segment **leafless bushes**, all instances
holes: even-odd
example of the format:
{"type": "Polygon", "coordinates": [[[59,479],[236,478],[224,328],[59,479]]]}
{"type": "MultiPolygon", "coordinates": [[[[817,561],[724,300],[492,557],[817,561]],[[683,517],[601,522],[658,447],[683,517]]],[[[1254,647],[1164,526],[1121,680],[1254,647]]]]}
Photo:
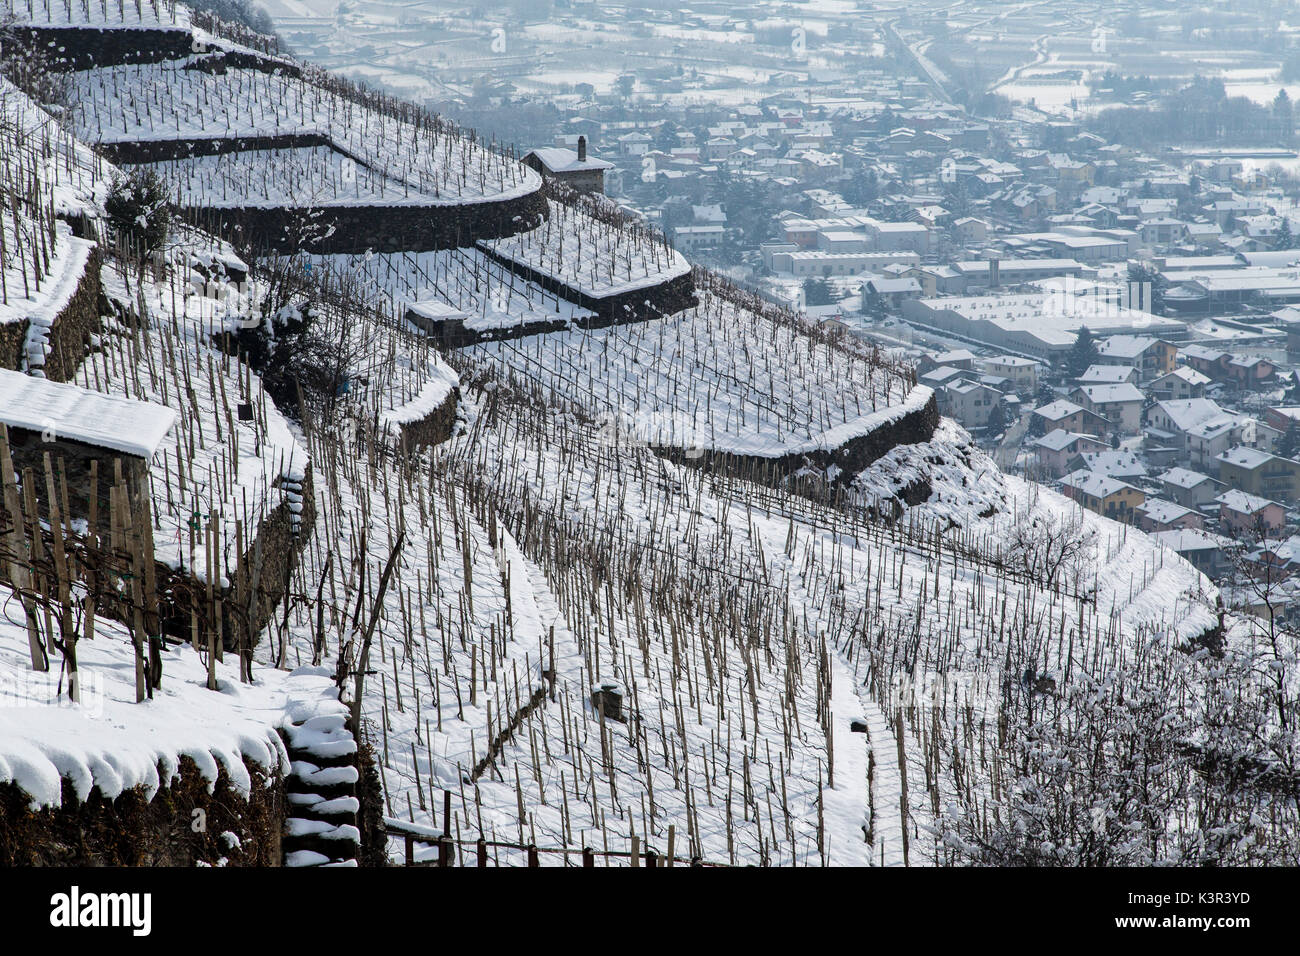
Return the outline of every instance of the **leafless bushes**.
{"type": "Polygon", "coordinates": [[[1023,515],[1023,520],[1014,520],[1005,557],[1010,566],[1022,569],[1025,573],[1049,586],[1064,585],[1078,592],[1096,555],[1096,531],[1088,526],[1077,509],[1067,515],[1045,510],[1023,515]]]}
{"type": "Polygon", "coordinates": [[[35,101],[53,111],[60,111],[68,105],[70,90],[65,73],[52,69],[47,50],[30,41],[29,37],[17,25],[17,18],[11,13],[7,15],[0,11],[0,74],[35,101]]]}
{"type": "Polygon", "coordinates": [[[322,425],[335,420],[338,404],[347,392],[355,357],[351,335],[353,328],[349,309],[311,276],[302,259],[290,258],[274,260],[256,276],[263,291],[254,313],[241,326],[236,339],[245,358],[262,377],[263,386],[279,409],[300,421],[307,411],[322,425]]]}

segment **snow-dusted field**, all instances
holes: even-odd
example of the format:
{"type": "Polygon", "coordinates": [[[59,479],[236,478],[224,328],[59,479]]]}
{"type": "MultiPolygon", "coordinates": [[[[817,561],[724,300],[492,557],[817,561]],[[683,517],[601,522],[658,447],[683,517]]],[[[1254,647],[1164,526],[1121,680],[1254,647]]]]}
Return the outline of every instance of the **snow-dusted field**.
{"type": "Polygon", "coordinates": [[[180,203],[184,206],[218,208],[225,206],[312,207],[339,205],[383,205],[422,202],[422,193],[412,191],[408,185],[389,178],[335,150],[323,147],[250,151],[216,156],[195,157],[149,164],[176,187],[180,203]]]}
{"type": "MultiPolygon", "coordinates": [[[[213,530],[223,544],[217,551],[225,558],[215,573],[234,571],[236,524],[255,530],[287,497],[281,479],[300,483],[309,464],[308,455],[283,416],[265,396],[259,380],[222,353],[212,337],[225,319],[215,301],[193,296],[182,300],[185,309],[172,313],[168,288],[153,288],[144,303],[151,310],[149,334],[142,336],[109,317],[94,349],[73,379],[88,389],[170,406],[179,413],[179,421],[163,440],[151,461],[156,558],[173,567],[184,567],[201,580],[208,574],[203,529],[209,515],[217,515],[213,530]],[[231,406],[245,401],[256,409],[252,421],[238,421],[231,406]]],[[[135,289],[128,292],[123,278],[104,268],[105,292],[123,302],[133,302],[135,289]]]]}
{"type": "Polygon", "coordinates": [[[90,27],[110,29],[190,30],[190,10],[172,0],[144,0],[140,3],[96,0],[88,3],[83,0],[0,0],[0,20],[11,15],[17,23],[62,27],[90,27]]]}
{"type": "Polygon", "coordinates": [[[92,207],[105,194],[102,179],[109,169],[6,80],[0,78],[0,182],[38,184],[31,203],[15,203],[0,221],[0,324],[29,322],[23,350],[23,366],[38,369],[44,364],[49,326],[77,289],[89,261],[93,244],[73,237],[67,223],[55,220],[51,215],[76,215],[92,207]]]}
{"type": "MultiPolygon", "coordinates": [[[[1048,859],[1068,862],[1089,833],[1104,833],[1122,862],[1195,861],[1203,841],[1226,840],[1223,859],[1253,861],[1257,846],[1282,854],[1287,809],[1252,791],[1196,803],[1204,781],[1187,748],[1251,728],[1248,743],[1279,741],[1267,680],[1288,662],[1238,655],[1256,640],[1232,622],[1227,653],[1212,654],[1216,591],[1202,575],[1140,533],[1077,508],[1058,494],[1004,475],[949,421],[924,442],[897,446],[846,482],[836,505],[666,460],[647,444],[768,457],[838,447],[929,399],[905,368],[703,290],[699,307],[649,322],[473,346],[441,359],[396,321],[407,304],[458,311],[484,328],[581,314],[475,250],[268,262],[242,295],[259,302],[281,266],[285,283],[322,276],[357,301],[312,289],[349,375],[336,404],[296,425],[272,402],[261,378],[213,340],[250,313],[197,270],[232,261],[232,250],[183,228],[156,273],[110,261],[102,270],[109,299],[142,312],[137,327],[112,319],[75,376],[84,388],[167,404],[180,419],[151,463],[159,556],[207,573],[194,554],[194,522],[217,510],[217,552],[230,552],[234,521],[250,525],[284,502],[311,462],[316,521],[289,579],[289,598],[256,647],[255,681],[207,691],[198,654],[170,651],[154,702],[134,705],[134,659],[125,634],[110,622],[81,647],[84,676],[105,681],[101,707],[54,708],[48,684],[23,693],[24,707],[0,711],[0,773],[46,804],[66,774],[80,793],[158,786],[186,753],[206,768],[284,761],[274,729],[334,694],[321,670],[288,671],[319,658],[364,670],[361,735],[377,758],[386,815],[452,834],[466,863],[476,837],[549,849],[543,865],[578,865],[582,847],[625,853],[633,844],[720,864],[913,865],[988,861],[1022,837],[1048,859]],[[462,388],[461,422],[444,445],[413,452],[376,425],[412,422],[456,388],[462,388]],[[1066,819],[1063,832],[1023,837],[1047,804],[1066,819]],[[1142,790],[1123,768],[1135,752],[1146,758],[1142,790]],[[596,706],[592,690],[620,696],[618,717],[596,706]]],[[[143,65],[79,74],[78,123],[97,141],[318,129],[387,173],[378,193],[408,188],[436,201],[487,198],[529,185],[464,135],[409,128],[297,80],[235,71],[225,76],[143,65]]],[[[684,273],[684,263],[647,233],[558,206],[548,226],[489,248],[591,296],[638,290],[684,273]]],[[[197,200],[237,186],[280,202],[289,184],[338,190],[345,169],[330,151],[293,151],[263,184],[242,164],[176,163],[197,200]]],[[[26,629],[9,599],[0,600],[0,678],[28,681],[26,629]]],[[[489,854],[503,865],[524,865],[523,850],[496,846],[489,854]]],[[[306,316],[305,292],[281,306],[286,319],[306,316]]]]}
{"type": "Polygon", "coordinates": [[[593,298],[599,298],[656,286],[690,272],[690,265],[682,255],[669,247],[660,239],[630,228],[618,228],[598,220],[579,207],[551,202],[548,220],[536,229],[505,238],[479,242],[479,246],[593,298]]]}
{"type": "MultiPolygon", "coordinates": [[[[404,200],[429,205],[449,205],[520,197],[538,190],[541,180],[535,172],[453,127],[416,126],[321,89],[304,79],[249,70],[233,70],[220,76],[187,67],[187,60],[80,71],[72,75],[70,125],[84,141],[100,143],[265,136],[283,134],[322,134],[359,164],[373,169],[372,180],[385,179],[385,190],[403,189],[404,200]]],[[[288,180],[266,188],[278,194],[301,186],[293,157],[282,158],[267,165],[266,175],[282,172],[288,180]]],[[[341,198],[352,194],[357,189],[338,169],[332,192],[341,198]]],[[[207,178],[214,190],[239,182],[238,167],[230,179],[207,178]]],[[[256,205],[264,183],[253,184],[248,204],[256,205]]],[[[332,188],[323,176],[312,183],[323,190],[332,188]]]]}
{"type": "Polygon", "coordinates": [[[896,413],[911,390],[898,369],[866,360],[706,293],[700,307],[658,320],[594,330],[557,332],[513,342],[486,343],[469,350],[474,359],[549,386],[557,396],[608,418],[613,435],[650,444],[770,456],[837,446],[880,425],[882,414],[896,413]]]}
{"type": "Polygon", "coordinates": [[[310,262],[342,281],[354,283],[359,296],[400,317],[411,304],[438,303],[463,316],[467,327],[481,331],[511,327],[522,323],[566,321],[591,317],[591,312],[540,288],[473,248],[411,253],[313,256],[310,262]]]}
{"type": "MultiPolygon", "coordinates": [[[[723,862],[925,864],[947,859],[932,835],[936,798],[978,808],[981,791],[947,753],[952,722],[975,707],[976,750],[991,762],[1004,655],[1023,638],[1084,628],[1071,657],[1075,668],[1096,667],[1093,627],[1116,628],[1101,655],[1159,636],[1167,644],[1194,635],[1212,622],[1204,579],[1183,562],[1112,522],[1084,514],[1082,530],[1095,537],[1096,565],[1058,585],[1002,572],[996,560],[1011,560],[1015,528],[1027,522],[1068,520],[1076,509],[1060,496],[1002,478],[954,426],[872,469],[876,483],[908,468],[931,479],[937,497],[895,531],[799,499],[668,464],[643,449],[611,447],[598,428],[503,414],[500,405],[438,457],[476,497],[491,488],[501,519],[525,557],[547,638],[536,653],[550,662],[549,628],[555,626],[556,693],[536,708],[463,804],[453,790],[460,833],[549,846],[603,845],[625,849],[633,833],[664,851],[668,824],[705,859],[723,862]],[[617,683],[641,719],[601,724],[585,694],[599,680],[617,683]],[[965,524],[945,542],[928,522],[955,518],[965,524]],[[961,698],[945,711],[932,691],[940,685],[961,698]],[[593,574],[605,582],[592,597],[578,584],[593,574]],[[861,716],[868,732],[855,734],[847,725],[861,716]],[[868,751],[875,771],[867,784],[868,751]]],[[[409,760],[397,740],[411,734],[412,697],[427,698],[417,679],[403,686],[407,718],[395,717],[389,696],[389,785],[412,791],[425,763],[418,745],[409,760]]],[[[1054,644],[1037,663],[1059,677],[1065,665],[1054,644]]],[[[523,865],[522,853],[501,852],[501,862],[523,865]]],[[[432,751],[435,770],[453,762],[432,751]]]]}

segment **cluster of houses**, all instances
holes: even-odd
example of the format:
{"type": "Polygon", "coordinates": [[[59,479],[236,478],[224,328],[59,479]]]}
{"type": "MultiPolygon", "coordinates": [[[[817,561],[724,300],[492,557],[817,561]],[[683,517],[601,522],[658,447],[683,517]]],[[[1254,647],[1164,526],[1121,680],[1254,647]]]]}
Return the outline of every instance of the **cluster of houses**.
{"type": "Polygon", "coordinates": [[[1033,472],[1088,509],[1161,536],[1161,541],[1212,575],[1225,573],[1234,554],[1243,551],[1265,553],[1284,537],[1300,515],[1300,408],[1280,404],[1258,411],[1258,401],[1277,394],[1285,384],[1272,361],[1193,346],[1179,347],[1148,336],[1115,336],[1098,343],[1098,362],[1057,390],[1067,394],[1025,412],[1030,436],[1023,445],[1033,472]]]}
{"type": "Polygon", "coordinates": [[[979,354],[966,348],[922,355],[918,379],[935,390],[941,412],[995,443],[1011,441],[1013,455],[1029,475],[1053,485],[1081,506],[1147,532],[1212,576],[1226,576],[1245,561],[1266,562],[1273,572],[1288,576],[1300,567],[1300,537],[1289,534],[1300,525],[1300,405],[1267,403],[1283,394],[1300,395],[1278,365],[1266,359],[1195,345],[1180,346],[1153,336],[1123,334],[1097,340],[1095,362],[1078,375],[1066,376],[1058,366],[1012,354],[979,354]]]}
{"type": "MultiPolygon", "coordinates": [[[[1021,106],[979,116],[939,96],[926,80],[879,67],[769,80],[771,92],[754,100],[675,97],[673,89],[692,77],[637,78],[635,94],[593,91],[552,99],[561,105],[551,141],[526,158],[544,173],[604,192],[662,225],[674,244],[799,307],[803,282],[823,280],[843,315],[896,316],[911,322],[952,298],[1027,291],[1050,281],[1089,284],[1134,305],[1123,291],[1130,267],[1141,267],[1154,285],[1137,308],[1158,320],[1151,333],[1176,342],[1214,342],[1226,327],[1245,336],[1262,334],[1241,313],[1278,317],[1275,328],[1294,322],[1300,339],[1300,249],[1286,237],[1300,233],[1300,219],[1291,223],[1284,164],[1296,154],[1283,148],[1264,150],[1275,164],[1220,153],[1143,148],[1108,141],[1084,124],[1021,106]]],[[[1070,343],[1065,334],[1022,344],[996,329],[962,336],[975,344],[1047,361],[1070,343]]],[[[877,25],[845,22],[838,41],[858,50],[888,42],[877,25]]]]}

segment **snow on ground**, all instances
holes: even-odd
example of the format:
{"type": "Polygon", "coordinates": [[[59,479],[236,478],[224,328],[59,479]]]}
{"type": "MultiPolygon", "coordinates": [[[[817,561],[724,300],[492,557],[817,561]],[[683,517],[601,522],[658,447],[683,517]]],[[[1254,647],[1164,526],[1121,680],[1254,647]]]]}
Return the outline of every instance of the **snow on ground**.
{"type": "MultiPolygon", "coordinates": [[[[863,508],[836,507],[667,462],[619,435],[764,455],[837,443],[919,398],[903,369],[854,354],[704,293],[700,307],[652,322],[479,346],[450,357],[477,384],[466,397],[468,429],[445,446],[400,463],[373,451],[345,426],[312,434],[318,515],[294,584],[322,603],[295,601],[288,613],[289,664],[312,660],[319,609],[328,659],[356,652],[358,612],[376,598],[376,578],[401,538],[393,584],[379,605],[362,732],[379,756],[388,814],[455,833],[557,847],[626,850],[633,834],[664,852],[672,826],[678,854],[722,863],[901,863],[904,833],[911,865],[939,859],[929,830],[947,802],[977,807],[990,782],[964,775],[944,742],[966,712],[988,713],[1004,678],[1021,673],[1023,646],[1048,674],[1147,642],[1186,640],[1213,623],[1208,582],[1141,534],[1078,510],[1060,496],[1001,475],[947,422],[928,443],[894,449],[856,480],[863,508]],[[1073,521],[1085,546],[1077,562],[1055,575],[1024,551],[1020,528],[1073,521]],[[869,518],[865,507],[924,481],[931,493],[893,525],[869,518]],[[625,720],[602,719],[589,695],[606,681],[622,689],[625,720]],[[913,714],[905,692],[932,680],[944,691],[913,714]],[[452,794],[453,820],[441,819],[442,794],[452,794]],[[947,708],[949,688],[972,706],[947,708]],[[614,437],[590,418],[614,417],[614,437]]],[[[238,507],[246,484],[272,506],[271,483],[305,463],[307,444],[265,400],[258,380],[211,344],[211,332],[230,328],[229,304],[204,289],[186,295],[187,269],[173,281],[142,284],[147,332],[111,323],[77,377],[82,385],[173,405],[183,420],[153,463],[160,544],[197,509],[238,507]],[[255,405],[253,422],[231,422],[232,395],[255,405]],[[190,460],[182,495],[171,462],[190,460]]],[[[406,295],[479,306],[505,287],[504,316],[547,312],[539,291],[487,269],[481,252],[347,262],[395,307],[406,295]]],[[[451,386],[420,344],[374,323],[346,344],[369,379],[347,411],[401,418],[451,386]]],[[[165,747],[129,749],[131,778],[150,785],[148,766],[183,746],[233,755],[273,724],[221,712],[213,730],[205,697],[166,727],[165,747]]],[[[596,289],[603,241],[611,270],[638,250],[633,240],[556,227],[551,240],[535,237],[539,266],[564,242],[596,289]]],[[[93,736],[63,764],[15,745],[34,787],[50,790],[50,767],[111,782],[110,739],[93,736]]],[[[117,77],[134,92],[112,98],[129,128],[140,80],[154,68],[138,67],[117,77]]],[[[123,645],[110,626],[82,659],[88,674],[108,667],[98,648],[123,645]]],[[[21,673],[26,636],[9,622],[6,659],[21,673]]],[[[996,725],[982,719],[965,727],[981,749],[996,747],[996,725]]],[[[167,669],[162,693],[185,688],[186,650],[167,669]]],[[[112,297],[137,303],[138,287],[105,269],[112,297]]],[[[121,728],[131,740],[153,705],[130,705],[121,728]]],[[[233,685],[220,699],[262,700],[259,686],[233,685]]],[[[308,109],[284,86],[286,114],[308,109]]],[[[262,662],[277,651],[268,634],[257,648],[262,662]]],[[[501,849],[500,863],[523,864],[522,853],[501,849]]],[[[268,691],[278,676],[258,669],[268,691]]]]}
{"type": "Polygon", "coordinates": [[[970,524],[972,515],[991,514],[1004,506],[1007,494],[1003,477],[992,460],[975,448],[968,435],[951,419],[943,418],[929,442],[896,446],[853,479],[853,488],[861,505],[883,514],[890,514],[889,503],[903,495],[908,488],[923,483],[933,487],[928,499],[916,509],[928,519],[962,525],[970,524]]]}
{"type": "Polygon", "coordinates": [[[426,360],[424,384],[410,400],[380,411],[380,424],[396,426],[420,421],[440,407],[459,385],[458,376],[440,360],[430,355],[426,360]]]}
{"type": "MultiPolygon", "coordinates": [[[[302,481],[311,460],[305,438],[265,394],[260,377],[219,347],[219,336],[236,330],[265,292],[262,278],[237,288],[178,265],[158,282],[127,280],[110,264],[101,271],[106,291],[117,301],[138,306],[141,294],[148,314],[149,330],[135,333],[113,317],[105,318],[105,331],[73,379],[85,388],[169,406],[178,412],[179,422],[162,440],[152,458],[156,551],[161,561],[190,568],[204,579],[202,527],[214,510],[221,515],[215,529],[229,558],[233,556],[239,521],[247,535],[283,503],[300,512],[294,486],[302,481]],[[238,404],[248,405],[252,416],[246,420],[236,414],[238,404]]],[[[341,313],[322,307],[321,326],[341,337],[340,352],[346,363],[349,389],[338,401],[361,421],[394,426],[419,420],[433,411],[459,383],[455,373],[422,341],[396,350],[390,329],[374,314],[341,313]]],[[[177,261],[230,259],[229,248],[191,233],[177,261]]]]}
{"type": "Polygon", "coordinates": [[[874,363],[705,293],[699,307],[660,319],[600,329],[557,332],[513,342],[484,343],[466,351],[477,361],[509,370],[516,376],[544,381],[560,398],[586,406],[593,415],[613,416],[611,425],[620,436],[657,445],[727,451],[747,455],[774,456],[817,448],[834,448],[883,424],[883,419],[905,411],[905,404],[929,398],[919,390],[909,390],[897,368],[874,363]]]}
{"type": "MultiPolygon", "coordinates": [[[[502,837],[518,832],[514,772],[517,767],[528,813],[524,833],[536,832],[539,844],[625,848],[633,832],[664,853],[669,823],[676,827],[678,855],[700,854],[708,861],[789,863],[860,862],[866,791],[864,754],[836,768],[834,791],[827,790],[829,772],[822,695],[831,679],[817,635],[799,628],[787,634],[778,602],[764,615],[766,601],[783,602],[781,579],[763,582],[762,557],[741,547],[743,515],[723,519],[723,501],[693,498],[689,486],[665,499],[659,490],[693,482],[692,473],[660,461],[644,451],[633,452],[623,468],[591,429],[556,431],[538,448],[509,420],[476,430],[450,451],[447,467],[506,493],[510,512],[527,500],[546,507],[554,542],[577,556],[594,544],[591,556],[572,565],[538,554],[572,643],[560,663],[556,703],[547,703],[503,754],[499,770],[478,782],[486,825],[502,837]],[[637,719],[602,722],[587,698],[590,687],[611,680],[624,690],[623,708],[637,719]],[[593,572],[609,576],[592,598],[574,599],[573,585],[593,572]],[[696,518],[683,508],[660,512],[657,505],[694,500],[696,518]],[[677,618],[668,596],[689,602],[690,612],[677,618]],[[648,565],[638,574],[626,563],[640,551],[648,565]],[[833,814],[822,802],[828,792],[838,799],[833,814]],[[534,749],[550,756],[543,766],[533,764],[534,749]],[[649,557],[667,550],[675,556],[662,562],[649,557]]],[[[840,749],[864,746],[845,726],[835,731],[840,749]]]]}
{"type": "Polygon", "coordinates": [[[511,270],[474,249],[455,249],[413,253],[312,256],[309,262],[344,282],[354,282],[357,294],[387,312],[403,315],[408,307],[432,305],[432,310],[459,314],[469,328],[480,331],[505,328],[525,323],[565,321],[589,318],[594,314],[515,275],[511,270]]]}
{"type": "Polygon", "coordinates": [[[244,759],[275,773],[289,770],[288,754],[277,731],[291,720],[300,721],[329,706],[336,689],[321,669],[306,668],[292,672],[257,667],[253,684],[239,683],[234,657],[217,666],[219,690],[206,689],[207,666],[187,644],[163,652],[163,678],[152,699],[136,704],[134,653],[128,628],[100,618],[93,639],[77,642],[82,701],[74,704],[68,699],[66,675],[59,675],[57,658],[52,672],[32,672],[22,608],[7,590],[0,599],[0,781],[17,783],[31,798],[32,808],[61,805],[61,778],[67,778],[82,801],[96,787],[109,800],[137,786],[150,799],[178,775],[180,758],[190,757],[211,786],[223,768],[235,790],[246,795],[252,783],[244,759]]]}
{"type": "Polygon", "coordinates": [[[23,250],[32,248],[50,237],[45,224],[22,216],[8,218],[3,227],[4,256],[0,273],[0,323],[28,321],[23,354],[23,369],[38,372],[44,365],[49,351],[48,334],[58,315],[72,299],[85,273],[94,244],[74,237],[66,223],[56,222],[53,229],[53,252],[48,261],[37,263],[23,254],[23,250]]]}
{"type": "MultiPolygon", "coordinates": [[[[188,60],[84,70],[71,75],[69,122],[81,139],[95,143],[246,137],[285,134],[317,134],[327,136],[335,148],[385,178],[385,196],[400,187],[404,192],[403,201],[428,205],[450,205],[525,196],[540,188],[540,178],[534,171],[452,127],[416,127],[314,85],[307,79],[250,70],[231,70],[221,75],[190,68],[188,60]]],[[[297,167],[291,158],[269,166],[267,173],[283,172],[290,181],[272,186],[254,182],[248,205],[258,205],[258,194],[277,195],[303,185],[292,178],[297,167]]],[[[356,183],[343,181],[341,166],[336,181],[316,183],[317,187],[343,198],[357,191],[356,183]]],[[[223,181],[209,180],[215,192],[220,184],[229,189],[241,178],[238,167],[223,181]]]]}
{"type": "MultiPolygon", "coordinates": [[[[106,318],[104,333],[73,379],[87,389],[165,405],[177,411],[179,422],[164,436],[151,460],[156,558],[174,567],[183,566],[205,580],[203,526],[214,511],[220,514],[215,530],[233,570],[237,521],[254,530],[290,493],[281,481],[301,482],[308,465],[308,454],[288,422],[262,390],[261,381],[218,348],[214,337],[227,322],[218,302],[200,295],[183,295],[191,289],[174,273],[167,285],[142,285],[150,326],[148,332],[134,332],[113,317],[106,318]],[[243,401],[255,410],[251,421],[238,420],[233,407],[243,401]]],[[[109,264],[101,271],[106,293],[121,302],[137,303],[140,290],[133,275],[129,283],[109,264]]]]}
{"type": "Polygon", "coordinates": [[[0,0],[0,20],[12,15],[17,23],[56,27],[92,27],[110,29],[190,30],[190,10],[171,0],[130,0],[126,2],[93,0],[0,0]]]}
{"type": "Polygon", "coordinates": [[[37,171],[44,188],[51,191],[56,214],[69,216],[93,212],[106,194],[114,169],[63,126],[4,78],[0,78],[0,147],[0,160],[10,169],[17,167],[37,171]]]}
{"type": "Polygon", "coordinates": [[[619,228],[598,220],[579,207],[551,202],[548,220],[536,229],[505,238],[479,242],[479,248],[486,249],[593,298],[599,298],[656,286],[690,272],[690,265],[683,256],[658,239],[631,227],[619,228]]]}
{"type": "MultiPolygon", "coordinates": [[[[320,471],[318,524],[303,556],[302,578],[326,593],[326,653],[334,659],[355,634],[346,624],[365,575],[378,573],[400,531],[407,531],[393,586],[384,598],[364,706],[366,737],[380,757],[388,814],[441,828],[441,796],[451,792],[454,834],[555,847],[591,846],[625,851],[633,834],[663,853],[672,825],[678,855],[734,863],[901,863],[904,830],[912,866],[938,859],[929,833],[937,801],[977,799],[934,754],[934,729],[907,713],[899,763],[899,686],[910,663],[921,676],[940,673],[983,706],[998,683],[1005,624],[1054,634],[1082,619],[1113,621],[1119,645],[1158,632],[1170,641],[1196,633],[1212,620],[1199,574],[1153,548],[1144,536],[1092,515],[1080,519],[1096,533],[1095,575],[1075,575],[1064,589],[1005,573],[987,558],[1006,558],[1018,524],[1073,513],[1064,498],[997,475],[956,427],[946,423],[926,445],[896,450],[872,466],[860,489],[895,489],[917,475],[931,483],[931,500],[913,509],[917,524],[889,526],[781,493],[670,464],[531,400],[514,402],[500,383],[468,397],[471,431],[406,469],[319,436],[312,455],[320,471]],[[601,718],[589,699],[592,686],[609,681],[621,686],[627,723],[601,718]],[[538,703],[487,765],[481,763],[505,721],[533,699],[538,703]],[[937,544],[929,520],[963,526],[950,544],[937,544]],[[866,717],[865,736],[849,729],[857,716],[866,717]]],[[[832,396],[832,384],[859,396],[895,394],[858,360],[809,338],[767,320],[705,306],[696,314],[606,330],[563,352],[540,337],[523,345],[564,358],[541,367],[558,373],[586,353],[589,371],[645,364],[658,351],[671,358],[656,374],[695,379],[701,367],[719,371],[699,400],[749,409],[736,383],[753,380],[760,365],[790,394],[832,396]]],[[[290,665],[311,658],[315,618],[297,605],[289,615],[290,665]]],[[[556,388],[556,397],[592,410],[602,406],[606,374],[556,388]]],[[[173,333],[173,346],[145,353],[145,365],[182,350],[204,358],[200,339],[173,333]]],[[[500,863],[523,865],[523,853],[499,848],[500,863]]],[[[456,360],[469,366],[484,362],[477,348],[456,360]]],[[[204,741],[202,728],[176,737],[204,741]]],[[[258,659],[274,652],[264,637],[258,659]]]]}
{"type": "Polygon", "coordinates": [[[49,327],[74,294],[86,268],[93,244],[73,237],[66,222],[49,222],[49,209],[66,216],[93,210],[104,193],[102,178],[111,170],[65,133],[63,129],[6,80],[0,78],[0,182],[36,183],[38,215],[25,203],[14,206],[0,223],[0,324],[30,321],[23,361],[38,369],[44,362],[49,327]]]}
{"type": "MultiPolygon", "coordinates": [[[[933,826],[935,799],[953,800],[956,789],[930,757],[934,739],[928,724],[904,715],[904,765],[894,736],[908,661],[914,661],[921,686],[937,671],[982,709],[999,682],[1006,627],[1031,626],[1054,636],[1080,624],[1114,626],[1121,645],[1157,634],[1170,643],[1195,635],[1213,623],[1207,582],[1182,561],[1160,553],[1145,536],[1093,515],[1082,516],[1083,531],[1096,531],[1096,570],[1056,584],[1007,570],[1016,526],[1026,521],[1067,518],[1075,508],[1058,495],[999,477],[949,424],[918,458],[966,453],[971,466],[929,463],[936,503],[917,506],[915,521],[891,527],[777,492],[667,464],[642,449],[614,448],[595,428],[501,416],[500,410],[447,450],[449,468],[496,488],[506,525],[514,514],[548,514],[595,549],[591,558],[623,588],[617,567],[631,555],[643,555],[646,596],[623,593],[620,604],[580,604],[586,623],[564,611],[570,630],[605,675],[622,684],[650,718],[627,736],[616,726],[616,796],[598,771],[569,770],[557,744],[578,710],[591,725],[593,714],[580,696],[591,682],[591,663],[581,681],[562,682],[560,717],[549,702],[524,737],[504,750],[496,795],[480,780],[485,825],[500,837],[518,830],[513,762],[538,841],[564,842],[565,824],[553,797],[560,769],[568,782],[593,775],[608,829],[624,838],[647,831],[638,811],[641,798],[663,809],[648,826],[661,850],[669,821],[682,833],[685,814],[708,859],[816,862],[817,791],[829,861],[902,862],[902,831],[907,827],[911,866],[937,859],[926,828],[933,826]],[[731,823],[717,793],[726,785],[725,752],[736,762],[766,758],[768,748],[788,775],[793,844],[768,829],[767,814],[733,806],[731,823]],[[743,621],[769,598],[772,613],[792,628],[762,654],[713,650],[709,617],[738,599],[727,588],[745,589],[751,597],[734,606],[743,621]],[[701,796],[688,814],[685,782],[679,773],[673,787],[640,764],[639,747],[653,754],[697,753],[712,779],[714,806],[701,796]],[[830,677],[833,744],[828,747],[817,706],[819,634],[838,660],[830,677]],[[688,576],[695,624],[653,621],[679,576],[688,576]],[[750,706],[747,677],[735,693],[731,681],[752,665],[758,692],[757,733],[740,739],[740,713],[750,706]],[[876,841],[864,849],[861,832],[869,804],[862,769],[868,744],[875,762],[871,800],[876,841]],[[782,687],[795,687],[801,732],[786,740],[782,687]],[[929,520],[963,517],[964,531],[934,538],[929,520]],[[684,626],[679,651],[695,660],[673,669],[672,647],[658,645],[684,626]],[[835,754],[835,792],[815,788],[832,749],[835,754]],[[867,717],[866,740],[844,726],[852,714],[867,717]],[[676,728],[657,718],[660,701],[668,715],[682,707],[676,728]],[[962,479],[984,471],[975,487],[963,488],[962,479]],[[979,516],[988,500],[1004,511],[979,516]],[[905,771],[908,801],[905,814],[900,806],[905,771]],[[534,755],[550,740],[549,761],[534,755]]],[[[566,573],[542,560],[552,594],[566,594],[566,573]]],[[[593,816],[569,803],[577,831],[593,816]]],[[[754,639],[766,648],[760,613],[754,639]]]]}
{"type": "MultiPolygon", "coordinates": [[[[248,206],[283,207],[350,205],[399,205],[413,202],[410,187],[378,173],[335,150],[323,147],[265,150],[189,158],[149,164],[178,191],[180,205],[216,208],[248,206]]],[[[417,193],[414,198],[418,203],[423,197],[417,193]]]]}

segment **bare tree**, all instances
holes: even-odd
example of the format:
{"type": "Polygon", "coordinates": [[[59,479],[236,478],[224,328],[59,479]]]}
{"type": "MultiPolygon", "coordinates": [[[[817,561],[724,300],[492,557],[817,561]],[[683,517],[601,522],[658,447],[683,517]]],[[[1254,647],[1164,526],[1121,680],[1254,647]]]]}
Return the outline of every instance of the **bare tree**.
{"type": "Polygon", "coordinates": [[[1067,584],[1077,588],[1096,553],[1097,531],[1087,526],[1079,509],[1075,508],[1067,515],[1035,508],[1031,518],[1028,514],[1015,521],[1005,555],[1009,564],[1048,586],[1067,584]]]}
{"type": "Polygon", "coordinates": [[[1245,546],[1235,549],[1231,555],[1230,582],[1240,599],[1237,604],[1259,622],[1258,636],[1261,646],[1254,669],[1262,683],[1268,688],[1282,740],[1286,741],[1286,752],[1277,754],[1294,770],[1294,730],[1296,726],[1296,709],[1297,649],[1300,645],[1300,629],[1293,624],[1294,591],[1289,583],[1291,576],[1280,553],[1282,542],[1269,537],[1269,530],[1258,516],[1245,546]]]}

